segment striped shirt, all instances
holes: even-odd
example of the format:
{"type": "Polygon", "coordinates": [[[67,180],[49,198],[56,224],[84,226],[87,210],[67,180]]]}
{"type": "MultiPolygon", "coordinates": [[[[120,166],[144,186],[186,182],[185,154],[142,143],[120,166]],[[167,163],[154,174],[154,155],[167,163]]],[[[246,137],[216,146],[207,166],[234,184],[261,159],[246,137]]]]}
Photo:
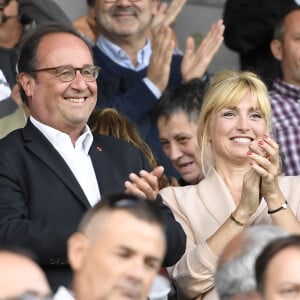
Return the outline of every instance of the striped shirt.
{"type": "Polygon", "coordinates": [[[284,155],[284,175],[300,175],[300,88],[277,79],[273,84],[272,89],[269,94],[270,95],[272,110],[272,120],[275,138],[280,147],[280,148],[284,155]]]}

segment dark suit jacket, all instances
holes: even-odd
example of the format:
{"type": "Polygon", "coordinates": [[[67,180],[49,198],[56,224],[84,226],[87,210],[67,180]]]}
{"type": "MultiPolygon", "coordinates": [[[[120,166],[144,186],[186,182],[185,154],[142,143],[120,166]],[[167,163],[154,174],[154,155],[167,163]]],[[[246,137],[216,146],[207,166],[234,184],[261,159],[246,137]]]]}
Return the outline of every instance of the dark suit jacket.
{"type": "MultiPolygon", "coordinates": [[[[36,255],[45,271],[51,284],[55,289],[59,284],[67,285],[71,276],[66,257],[66,242],[71,233],[75,231],[83,214],[90,206],[84,193],[68,166],[56,150],[34,125],[29,121],[24,129],[16,130],[0,141],[0,245],[16,245],[28,248],[36,255]]],[[[90,150],[90,154],[99,185],[101,195],[108,193],[124,190],[124,183],[130,172],[138,172],[142,169],[149,169],[146,159],[138,149],[127,143],[107,136],[95,135],[93,143],[90,150]]],[[[174,264],[185,251],[185,236],[180,226],[175,220],[171,212],[166,206],[162,206],[166,216],[167,223],[168,251],[165,262],[166,265],[174,264]]]]}

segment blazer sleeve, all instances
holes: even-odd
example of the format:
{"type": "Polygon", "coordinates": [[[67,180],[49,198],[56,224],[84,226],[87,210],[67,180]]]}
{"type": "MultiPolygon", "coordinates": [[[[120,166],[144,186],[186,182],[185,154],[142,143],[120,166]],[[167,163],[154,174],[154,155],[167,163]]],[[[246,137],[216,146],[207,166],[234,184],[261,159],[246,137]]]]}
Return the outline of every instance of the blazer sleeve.
{"type": "MultiPolygon", "coordinates": [[[[172,192],[172,188],[166,188],[160,192],[164,202],[170,207],[176,219],[184,229],[187,239],[186,251],[176,264],[168,268],[168,272],[171,278],[176,282],[176,286],[178,286],[183,294],[190,299],[194,299],[204,294],[212,289],[214,285],[214,275],[217,263],[217,257],[208,246],[205,240],[201,241],[200,243],[196,243],[195,233],[191,230],[188,219],[182,211],[176,200],[176,194],[172,192]]],[[[206,230],[202,228],[198,230],[206,230]]]]}

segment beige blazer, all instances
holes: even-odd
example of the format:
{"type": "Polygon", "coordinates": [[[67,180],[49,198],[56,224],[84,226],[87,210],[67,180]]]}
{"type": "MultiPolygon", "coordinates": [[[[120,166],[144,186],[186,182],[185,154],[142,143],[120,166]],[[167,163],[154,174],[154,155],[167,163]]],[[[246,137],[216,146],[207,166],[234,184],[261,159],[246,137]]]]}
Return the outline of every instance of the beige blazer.
{"type": "MultiPolygon", "coordinates": [[[[206,240],[217,231],[220,226],[229,218],[231,212],[235,210],[236,206],[233,199],[224,182],[213,168],[206,178],[196,185],[180,187],[169,187],[165,188],[160,191],[164,203],[170,207],[177,221],[182,225],[187,237],[187,245],[186,252],[176,264],[168,269],[169,274],[188,299],[217,299],[214,289],[214,275],[216,268],[217,258],[207,245],[206,240]]],[[[300,220],[300,176],[287,176],[279,179],[281,188],[291,208],[300,220]]],[[[256,212],[252,216],[248,224],[250,226],[256,224],[272,224],[272,219],[267,213],[267,206],[265,201],[262,201],[256,212]]]]}

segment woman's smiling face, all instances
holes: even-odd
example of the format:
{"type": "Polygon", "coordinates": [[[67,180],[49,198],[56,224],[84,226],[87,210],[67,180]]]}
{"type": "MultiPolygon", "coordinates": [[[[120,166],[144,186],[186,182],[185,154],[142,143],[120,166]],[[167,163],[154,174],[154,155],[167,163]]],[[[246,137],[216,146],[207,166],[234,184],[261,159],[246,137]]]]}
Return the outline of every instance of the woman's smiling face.
{"type": "Polygon", "coordinates": [[[210,139],[212,150],[215,160],[219,159],[235,161],[243,161],[247,157],[248,145],[265,134],[267,134],[267,123],[263,114],[259,109],[253,107],[253,103],[250,92],[247,92],[241,99],[239,103],[234,107],[226,107],[219,111],[213,112],[210,124],[210,139]]]}

